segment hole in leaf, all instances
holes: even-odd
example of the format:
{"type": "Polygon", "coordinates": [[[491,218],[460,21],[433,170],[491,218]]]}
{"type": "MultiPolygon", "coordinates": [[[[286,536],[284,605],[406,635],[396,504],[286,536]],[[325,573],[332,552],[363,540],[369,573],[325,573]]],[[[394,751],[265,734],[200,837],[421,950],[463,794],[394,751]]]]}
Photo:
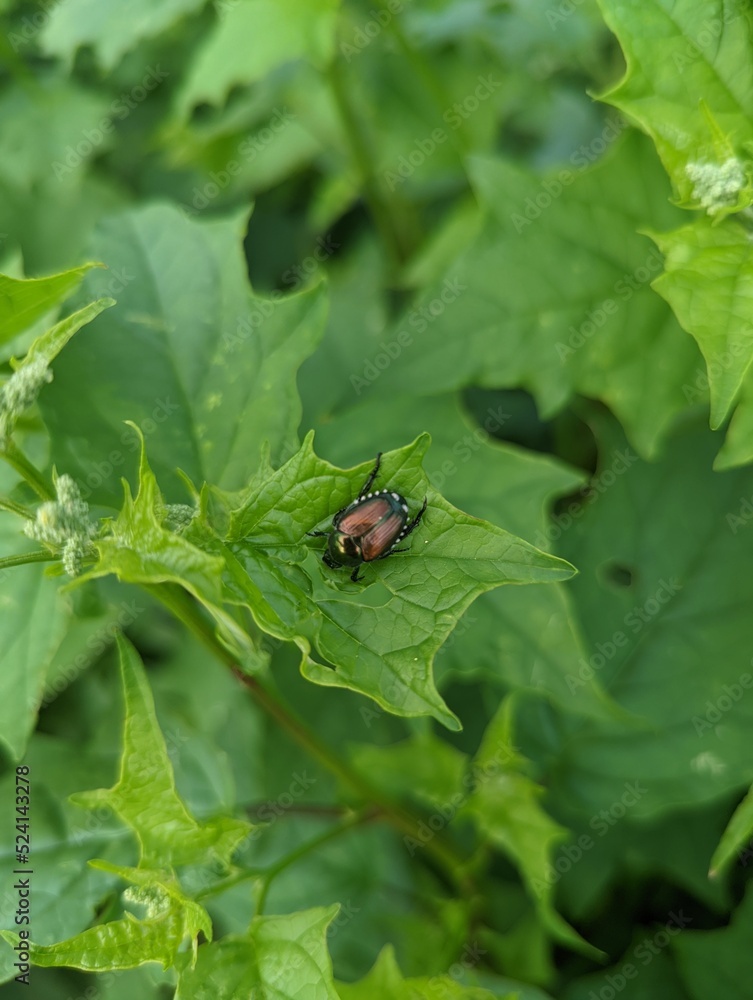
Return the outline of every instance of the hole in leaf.
{"type": "Polygon", "coordinates": [[[630,567],[619,563],[610,563],[602,568],[601,575],[606,582],[614,586],[625,588],[632,586],[634,581],[635,573],[630,567]]]}

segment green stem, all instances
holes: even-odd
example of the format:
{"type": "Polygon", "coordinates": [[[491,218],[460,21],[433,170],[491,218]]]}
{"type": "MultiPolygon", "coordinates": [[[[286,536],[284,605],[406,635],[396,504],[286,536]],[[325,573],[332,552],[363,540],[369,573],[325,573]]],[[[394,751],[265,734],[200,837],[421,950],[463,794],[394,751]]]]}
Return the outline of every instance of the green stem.
{"type": "MultiPolygon", "coordinates": [[[[451,96],[424,56],[410,44],[403,31],[399,18],[393,15],[390,22],[390,30],[406,59],[412,66],[436,105],[443,122],[445,113],[451,109],[453,101],[451,96]]],[[[448,133],[452,144],[459,156],[464,172],[466,171],[465,156],[471,151],[472,145],[465,122],[461,121],[460,125],[455,129],[450,129],[448,133]]],[[[382,8],[386,9],[383,1],[382,8]]]]}
{"type": "Polygon", "coordinates": [[[54,494],[39,471],[20,450],[13,441],[9,441],[0,454],[26,481],[42,500],[47,501],[54,499],[54,494]]]}
{"type": "Polygon", "coordinates": [[[261,708],[301,747],[363,800],[373,803],[379,811],[394,827],[426,850],[441,867],[458,890],[465,895],[471,894],[474,888],[464,871],[467,862],[441,835],[435,833],[427,841],[425,826],[404,807],[394,802],[343,760],[274,693],[254,677],[244,674],[238,667],[233,656],[216,638],[212,624],[200,613],[196,604],[182,588],[172,584],[146,585],[146,590],[163,603],[208,647],[215,656],[227,665],[246,688],[250,691],[261,708]]]}
{"type": "MultiPolygon", "coordinates": [[[[303,803],[286,807],[286,813],[295,815],[308,816],[320,818],[341,818],[351,811],[347,806],[327,805],[329,804],[303,803]]],[[[268,811],[269,803],[265,801],[254,805],[247,806],[245,811],[253,820],[259,813],[268,811]]]]}
{"type": "Polygon", "coordinates": [[[49,562],[58,560],[59,556],[53,554],[47,551],[38,551],[36,552],[15,555],[0,558],[0,571],[10,567],[41,562],[49,562]]]}
{"type": "Polygon", "coordinates": [[[259,878],[265,875],[265,871],[261,869],[249,868],[201,890],[195,894],[194,899],[198,901],[207,897],[217,895],[244,882],[254,878],[259,878]]]}
{"type": "Polygon", "coordinates": [[[323,844],[339,836],[356,826],[373,819],[376,814],[373,809],[368,808],[348,817],[342,822],[303,844],[298,848],[288,854],[265,872],[261,880],[257,899],[256,912],[260,916],[263,912],[270,886],[275,877],[291,865],[307,854],[317,849],[323,844]]]}
{"type": "Polygon", "coordinates": [[[371,148],[360,117],[354,111],[341,62],[334,58],[328,71],[328,76],[332,93],[362,182],[364,197],[390,262],[393,273],[397,272],[410,256],[414,246],[419,240],[407,232],[405,211],[397,211],[375,171],[376,153],[371,148]]]}
{"type": "Polygon", "coordinates": [[[16,502],[8,498],[0,497],[0,509],[4,509],[30,520],[35,520],[35,515],[33,511],[27,507],[16,502]]]}

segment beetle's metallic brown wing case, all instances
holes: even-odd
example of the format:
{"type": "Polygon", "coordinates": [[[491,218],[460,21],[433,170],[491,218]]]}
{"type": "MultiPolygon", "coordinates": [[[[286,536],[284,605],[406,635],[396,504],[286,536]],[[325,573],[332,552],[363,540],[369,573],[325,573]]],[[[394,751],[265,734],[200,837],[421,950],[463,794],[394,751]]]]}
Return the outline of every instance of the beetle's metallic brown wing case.
{"type": "Polygon", "coordinates": [[[386,554],[397,539],[405,525],[405,517],[391,509],[391,512],[361,538],[361,545],[364,561],[367,562],[386,554]]]}
{"type": "Polygon", "coordinates": [[[366,533],[394,510],[387,496],[377,495],[356,503],[351,510],[346,510],[337,525],[337,530],[352,536],[360,537],[366,533]]]}

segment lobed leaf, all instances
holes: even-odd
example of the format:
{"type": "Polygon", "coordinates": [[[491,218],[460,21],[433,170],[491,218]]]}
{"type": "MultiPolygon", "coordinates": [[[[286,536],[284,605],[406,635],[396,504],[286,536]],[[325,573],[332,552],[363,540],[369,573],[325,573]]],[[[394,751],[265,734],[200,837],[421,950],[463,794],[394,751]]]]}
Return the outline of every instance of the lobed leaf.
{"type": "Polygon", "coordinates": [[[591,167],[583,153],[581,167],[542,179],[500,159],[474,159],[471,170],[480,201],[487,209],[487,219],[475,241],[448,267],[445,277],[422,294],[385,339],[397,356],[383,372],[376,370],[373,357],[354,375],[356,390],[390,397],[396,390],[426,394],[478,384],[488,387],[524,387],[534,394],[542,417],[551,418],[576,392],[605,402],[621,420],[633,445],[646,455],[654,455],[673,418],[689,405],[684,390],[698,364],[698,353],[684,335],[671,311],[649,285],[663,265],[659,255],[638,231],[648,217],[672,224],[680,214],[667,203],[668,191],[662,169],[648,143],[634,134],[615,142],[623,123],[613,121],[608,127],[614,144],[608,155],[591,167]]]}
{"type": "Polygon", "coordinates": [[[198,950],[198,960],[194,968],[184,967],[180,973],[175,1000],[244,1000],[255,995],[274,997],[278,1000],[338,1000],[332,976],[331,962],[326,945],[327,928],[338,912],[337,906],[272,917],[255,917],[246,934],[228,934],[216,943],[204,945],[198,950]]]}
{"type": "Polygon", "coordinates": [[[153,699],[142,666],[134,649],[125,639],[119,638],[120,661],[125,695],[125,728],[119,780],[112,788],[76,794],[74,801],[85,808],[110,807],[133,830],[139,843],[140,867],[168,867],[205,863],[213,859],[227,866],[232,853],[251,828],[246,822],[223,816],[201,823],[190,815],[176,791],[172,766],[156,717],[153,699]]]}
{"type": "MultiPolygon", "coordinates": [[[[682,201],[693,205],[693,182],[687,170],[688,163],[719,160],[720,153],[717,129],[738,152],[746,150],[753,139],[753,118],[750,112],[749,95],[753,82],[753,19],[746,3],[734,0],[598,0],[606,23],[619,39],[628,65],[623,80],[600,96],[628,114],[650,135],[682,201]],[[713,116],[713,122],[701,112],[702,102],[713,116]]],[[[746,200],[737,206],[741,208],[750,203],[753,192],[748,190],[746,200]]]]}
{"type": "Polygon", "coordinates": [[[323,663],[307,657],[302,666],[303,675],[316,683],[359,690],[390,711],[407,716],[429,714],[454,729],[459,723],[438,695],[432,677],[432,658],[475,596],[506,583],[551,582],[569,577],[573,567],[545,554],[503,530],[457,510],[430,487],[420,465],[429,443],[428,435],[421,436],[411,446],[384,454],[380,480],[417,504],[425,494],[430,505],[419,529],[410,538],[412,552],[370,565],[365,571],[382,585],[376,594],[335,591],[328,570],[286,569],[285,560],[300,559],[306,535],[355,497],[367,474],[368,465],[343,473],[316,457],[309,434],[299,453],[277,471],[257,478],[231,517],[227,536],[236,560],[227,559],[229,598],[248,605],[260,626],[283,638],[294,639],[307,651],[314,646],[323,663]]]}

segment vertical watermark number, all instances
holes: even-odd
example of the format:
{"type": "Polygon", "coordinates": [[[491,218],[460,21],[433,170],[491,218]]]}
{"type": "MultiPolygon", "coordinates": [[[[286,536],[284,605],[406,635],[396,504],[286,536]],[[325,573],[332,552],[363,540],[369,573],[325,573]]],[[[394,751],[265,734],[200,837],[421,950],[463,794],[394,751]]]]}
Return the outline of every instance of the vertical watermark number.
{"type": "Polygon", "coordinates": [[[15,858],[17,866],[13,871],[15,877],[13,889],[17,894],[17,903],[14,922],[18,929],[19,942],[13,946],[17,953],[14,965],[19,971],[14,980],[26,985],[30,985],[29,943],[31,935],[31,879],[33,872],[31,866],[31,849],[30,818],[31,796],[30,769],[25,765],[20,765],[16,768],[15,797],[15,858]]]}

